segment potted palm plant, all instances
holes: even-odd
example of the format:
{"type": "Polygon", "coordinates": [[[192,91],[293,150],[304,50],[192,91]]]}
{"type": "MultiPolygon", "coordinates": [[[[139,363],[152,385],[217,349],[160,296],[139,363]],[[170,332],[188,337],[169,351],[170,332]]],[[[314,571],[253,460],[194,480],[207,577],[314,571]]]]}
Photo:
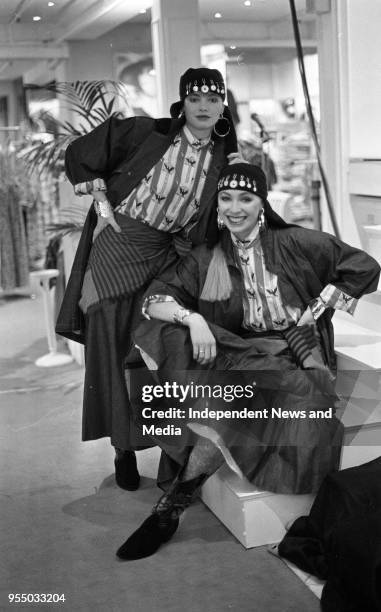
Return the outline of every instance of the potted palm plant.
{"type": "Polygon", "coordinates": [[[82,206],[62,206],[65,190],[60,188],[64,180],[64,157],[67,146],[75,139],[87,133],[113,115],[124,117],[130,112],[128,101],[123,83],[106,80],[97,81],[52,82],[42,86],[28,85],[28,89],[53,93],[58,97],[60,104],[60,115],[68,116],[70,120],[54,116],[51,112],[43,111],[32,122],[43,126],[39,131],[33,130],[28,137],[20,152],[20,157],[24,160],[27,170],[31,175],[38,176],[40,180],[54,183],[56,187],[55,191],[56,203],[60,211],[60,222],[51,224],[47,229],[63,235],[69,232],[81,230],[83,224],[85,212],[82,206]]]}

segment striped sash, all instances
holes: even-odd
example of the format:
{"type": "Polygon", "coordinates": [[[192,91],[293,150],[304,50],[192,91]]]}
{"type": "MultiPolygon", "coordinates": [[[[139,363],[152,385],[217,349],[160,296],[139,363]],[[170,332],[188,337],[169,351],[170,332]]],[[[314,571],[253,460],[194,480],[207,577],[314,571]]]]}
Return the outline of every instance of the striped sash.
{"type": "Polygon", "coordinates": [[[87,312],[88,308],[106,299],[115,298],[125,295],[130,296],[156,276],[164,265],[171,249],[172,240],[170,234],[155,229],[141,222],[121,214],[116,214],[115,217],[121,228],[121,233],[116,233],[111,226],[107,226],[97,237],[92,246],[82,288],[82,293],[79,305],[83,311],[87,312]]]}

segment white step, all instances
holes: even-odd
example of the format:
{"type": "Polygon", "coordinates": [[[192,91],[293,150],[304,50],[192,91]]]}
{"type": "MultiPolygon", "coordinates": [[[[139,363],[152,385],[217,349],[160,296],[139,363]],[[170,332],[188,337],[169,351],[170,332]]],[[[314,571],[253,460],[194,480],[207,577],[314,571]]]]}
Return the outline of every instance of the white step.
{"type": "Polygon", "coordinates": [[[243,481],[225,465],[218,472],[208,479],[202,488],[202,500],[241,543],[247,548],[278,542],[282,539],[285,534],[287,525],[301,515],[308,514],[313,501],[313,495],[281,495],[256,489],[247,481],[243,481]]]}
{"type": "MultiPolygon", "coordinates": [[[[280,541],[286,533],[287,528],[294,520],[300,516],[308,514],[314,499],[314,495],[284,495],[258,490],[247,481],[243,481],[225,465],[218,472],[208,479],[202,488],[201,497],[203,501],[209,508],[241,543],[244,547],[248,548],[271,544],[280,541]]],[[[370,461],[381,456],[381,423],[373,427],[360,429],[356,433],[353,441],[353,431],[350,429],[342,451],[340,469],[344,469],[370,461]]]]}

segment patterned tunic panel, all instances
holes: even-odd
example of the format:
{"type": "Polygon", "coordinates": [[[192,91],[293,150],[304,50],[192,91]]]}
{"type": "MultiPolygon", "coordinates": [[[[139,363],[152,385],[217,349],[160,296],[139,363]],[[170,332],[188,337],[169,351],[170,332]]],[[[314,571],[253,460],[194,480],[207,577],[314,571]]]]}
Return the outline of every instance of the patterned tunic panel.
{"type": "Polygon", "coordinates": [[[301,310],[295,307],[287,306],[283,303],[279,290],[277,275],[268,271],[266,267],[257,226],[247,241],[240,241],[232,235],[232,240],[235,247],[236,258],[242,271],[245,291],[243,298],[244,316],[243,328],[252,329],[257,331],[278,330],[284,330],[297,322],[301,315],[301,310]]]}
{"type": "Polygon", "coordinates": [[[209,139],[197,140],[185,125],[163,156],[143,180],[115,210],[120,213],[141,221],[159,230],[171,232],[177,232],[185,228],[189,229],[197,220],[201,194],[203,189],[212,154],[212,143],[209,139]]]}

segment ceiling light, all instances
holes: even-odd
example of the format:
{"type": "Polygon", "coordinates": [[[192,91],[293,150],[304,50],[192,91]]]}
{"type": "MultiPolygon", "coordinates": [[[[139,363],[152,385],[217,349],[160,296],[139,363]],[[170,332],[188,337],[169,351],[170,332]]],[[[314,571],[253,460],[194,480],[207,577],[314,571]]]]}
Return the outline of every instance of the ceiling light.
{"type": "Polygon", "coordinates": [[[55,5],[55,2],[49,1],[48,3],[48,7],[51,7],[55,5]]]}
{"type": "Polygon", "coordinates": [[[251,0],[245,0],[244,3],[245,6],[250,7],[252,4],[251,0]]]}
{"type": "Polygon", "coordinates": [[[235,49],[237,48],[236,45],[230,45],[230,49],[234,50],[235,49]]]}
{"type": "Polygon", "coordinates": [[[33,21],[39,21],[41,20],[41,16],[35,15],[37,16],[33,16],[33,21]]]}
{"type": "Polygon", "coordinates": [[[218,19],[222,17],[222,14],[218,12],[217,11],[214,15],[215,18],[218,19]]]}

